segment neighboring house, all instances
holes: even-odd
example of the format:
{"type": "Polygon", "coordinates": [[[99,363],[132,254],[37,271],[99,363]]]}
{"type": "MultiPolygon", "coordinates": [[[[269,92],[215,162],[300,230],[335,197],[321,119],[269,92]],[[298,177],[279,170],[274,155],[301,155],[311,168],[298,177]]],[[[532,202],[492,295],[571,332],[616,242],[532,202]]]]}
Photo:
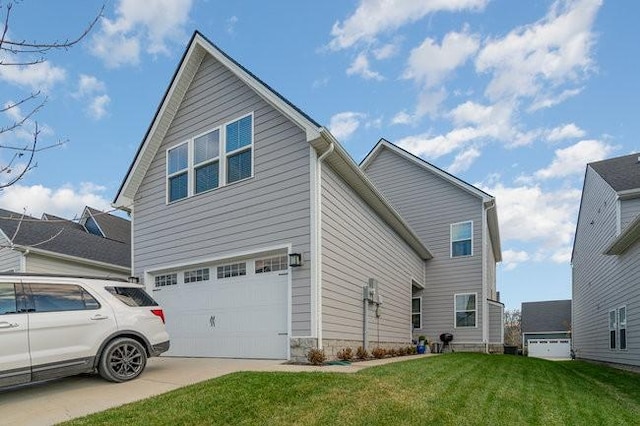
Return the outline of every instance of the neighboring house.
{"type": "Polygon", "coordinates": [[[410,227],[329,132],[196,32],[193,36],[116,197],[113,205],[131,213],[133,236],[133,273],[141,277],[165,310],[173,355],[299,359],[311,348],[322,347],[331,355],[342,347],[408,345],[412,337],[412,288],[430,288],[427,269],[432,255],[425,242],[410,227]]]}
{"type": "Polygon", "coordinates": [[[431,251],[433,258],[427,262],[425,286],[413,285],[414,335],[427,335],[431,341],[444,332],[454,334],[453,348],[484,349],[491,344],[491,350],[502,350],[504,326],[504,305],[500,303],[496,285],[496,262],[501,261],[501,248],[495,198],[475,187],[396,146],[382,138],[362,162],[361,168],[431,251]]]}
{"type": "Polygon", "coordinates": [[[640,275],[640,203],[640,154],[633,154],[587,164],[572,256],[572,306],[573,346],[577,357],[604,362],[640,366],[640,340],[636,331],[640,328],[640,287],[637,280],[640,275]]]}
{"type": "Polygon", "coordinates": [[[40,219],[14,212],[0,209],[0,271],[121,277],[125,278],[131,275],[130,221],[86,207],[80,221],[76,222],[45,213],[40,219]]]}
{"type": "Polygon", "coordinates": [[[562,353],[568,357],[570,349],[571,329],[571,300],[557,300],[553,301],[523,302],[521,306],[521,325],[523,348],[526,351],[529,347],[529,340],[537,340],[536,345],[539,350],[547,351],[553,355],[562,353]]]}

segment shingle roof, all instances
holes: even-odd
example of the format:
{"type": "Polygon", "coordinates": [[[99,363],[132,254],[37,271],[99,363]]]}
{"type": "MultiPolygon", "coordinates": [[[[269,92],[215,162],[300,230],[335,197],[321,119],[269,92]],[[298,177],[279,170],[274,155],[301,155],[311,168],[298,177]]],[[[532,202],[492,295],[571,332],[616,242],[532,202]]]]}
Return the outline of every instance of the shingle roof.
{"type": "Polygon", "coordinates": [[[571,300],[557,300],[555,301],[527,302],[523,302],[521,311],[522,317],[521,329],[523,333],[530,332],[570,331],[571,327],[571,300]]]}
{"type": "Polygon", "coordinates": [[[130,221],[120,217],[112,215],[90,207],[86,207],[104,234],[106,238],[125,243],[129,243],[131,240],[131,226],[130,221]]]}
{"type": "Polygon", "coordinates": [[[55,221],[66,226],[80,230],[84,230],[83,226],[82,225],[78,223],[58,216],[47,213],[46,213],[42,215],[42,220],[55,221]]]}
{"type": "Polygon", "coordinates": [[[613,158],[591,163],[588,165],[596,172],[616,191],[622,191],[640,188],[640,163],[639,159],[640,155],[636,153],[624,156],[613,158]]]}
{"type": "Polygon", "coordinates": [[[130,244],[97,236],[67,224],[65,220],[60,221],[39,219],[6,210],[0,209],[0,228],[9,239],[13,239],[13,245],[28,247],[100,262],[112,264],[123,267],[131,267],[130,244]]]}

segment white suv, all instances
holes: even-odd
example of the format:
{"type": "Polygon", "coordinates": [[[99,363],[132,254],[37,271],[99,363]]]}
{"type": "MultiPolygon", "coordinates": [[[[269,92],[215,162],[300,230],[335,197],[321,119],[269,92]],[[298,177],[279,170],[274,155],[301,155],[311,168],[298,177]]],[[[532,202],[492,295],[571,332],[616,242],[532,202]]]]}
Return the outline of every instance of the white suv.
{"type": "Polygon", "coordinates": [[[123,382],[136,377],[144,370],[148,356],[157,356],[169,349],[169,337],[165,329],[163,311],[145,291],[143,286],[122,280],[117,280],[64,276],[0,273],[0,388],[25,383],[96,371],[105,379],[115,382],[123,382]]]}

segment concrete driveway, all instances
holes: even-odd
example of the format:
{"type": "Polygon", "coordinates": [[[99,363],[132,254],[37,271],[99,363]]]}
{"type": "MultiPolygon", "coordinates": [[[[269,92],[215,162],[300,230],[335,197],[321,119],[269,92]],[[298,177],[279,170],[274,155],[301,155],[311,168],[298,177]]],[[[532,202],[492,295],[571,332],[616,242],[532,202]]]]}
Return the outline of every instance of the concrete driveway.
{"type": "Polygon", "coordinates": [[[139,400],[212,378],[239,371],[265,371],[288,372],[311,371],[353,373],[372,366],[420,358],[432,355],[416,355],[411,356],[359,362],[348,366],[323,366],[319,367],[285,364],[278,360],[223,359],[217,358],[185,358],[163,357],[149,359],[146,369],[141,376],[132,381],[118,384],[105,381],[98,376],[78,376],[18,387],[0,392],[0,425],[41,426],[54,424],[139,400]]]}

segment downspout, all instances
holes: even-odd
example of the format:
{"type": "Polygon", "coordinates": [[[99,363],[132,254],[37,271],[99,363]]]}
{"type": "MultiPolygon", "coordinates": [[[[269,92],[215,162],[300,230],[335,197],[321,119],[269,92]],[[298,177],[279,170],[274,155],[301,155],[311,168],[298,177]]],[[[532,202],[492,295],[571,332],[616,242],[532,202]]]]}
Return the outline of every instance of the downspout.
{"type": "Polygon", "coordinates": [[[327,150],[318,157],[316,171],[316,191],[315,191],[317,211],[317,221],[315,242],[316,244],[315,251],[317,259],[316,278],[316,298],[317,310],[316,327],[317,345],[318,349],[323,349],[322,320],[322,163],[326,157],[334,151],[334,144],[332,140],[327,150]]]}
{"type": "Polygon", "coordinates": [[[488,296],[487,291],[488,282],[487,277],[487,266],[488,246],[487,242],[488,234],[487,212],[490,207],[487,207],[487,203],[483,201],[482,208],[482,277],[482,340],[484,344],[485,353],[489,353],[488,331],[489,325],[488,308],[488,304],[487,300],[488,296]]]}

